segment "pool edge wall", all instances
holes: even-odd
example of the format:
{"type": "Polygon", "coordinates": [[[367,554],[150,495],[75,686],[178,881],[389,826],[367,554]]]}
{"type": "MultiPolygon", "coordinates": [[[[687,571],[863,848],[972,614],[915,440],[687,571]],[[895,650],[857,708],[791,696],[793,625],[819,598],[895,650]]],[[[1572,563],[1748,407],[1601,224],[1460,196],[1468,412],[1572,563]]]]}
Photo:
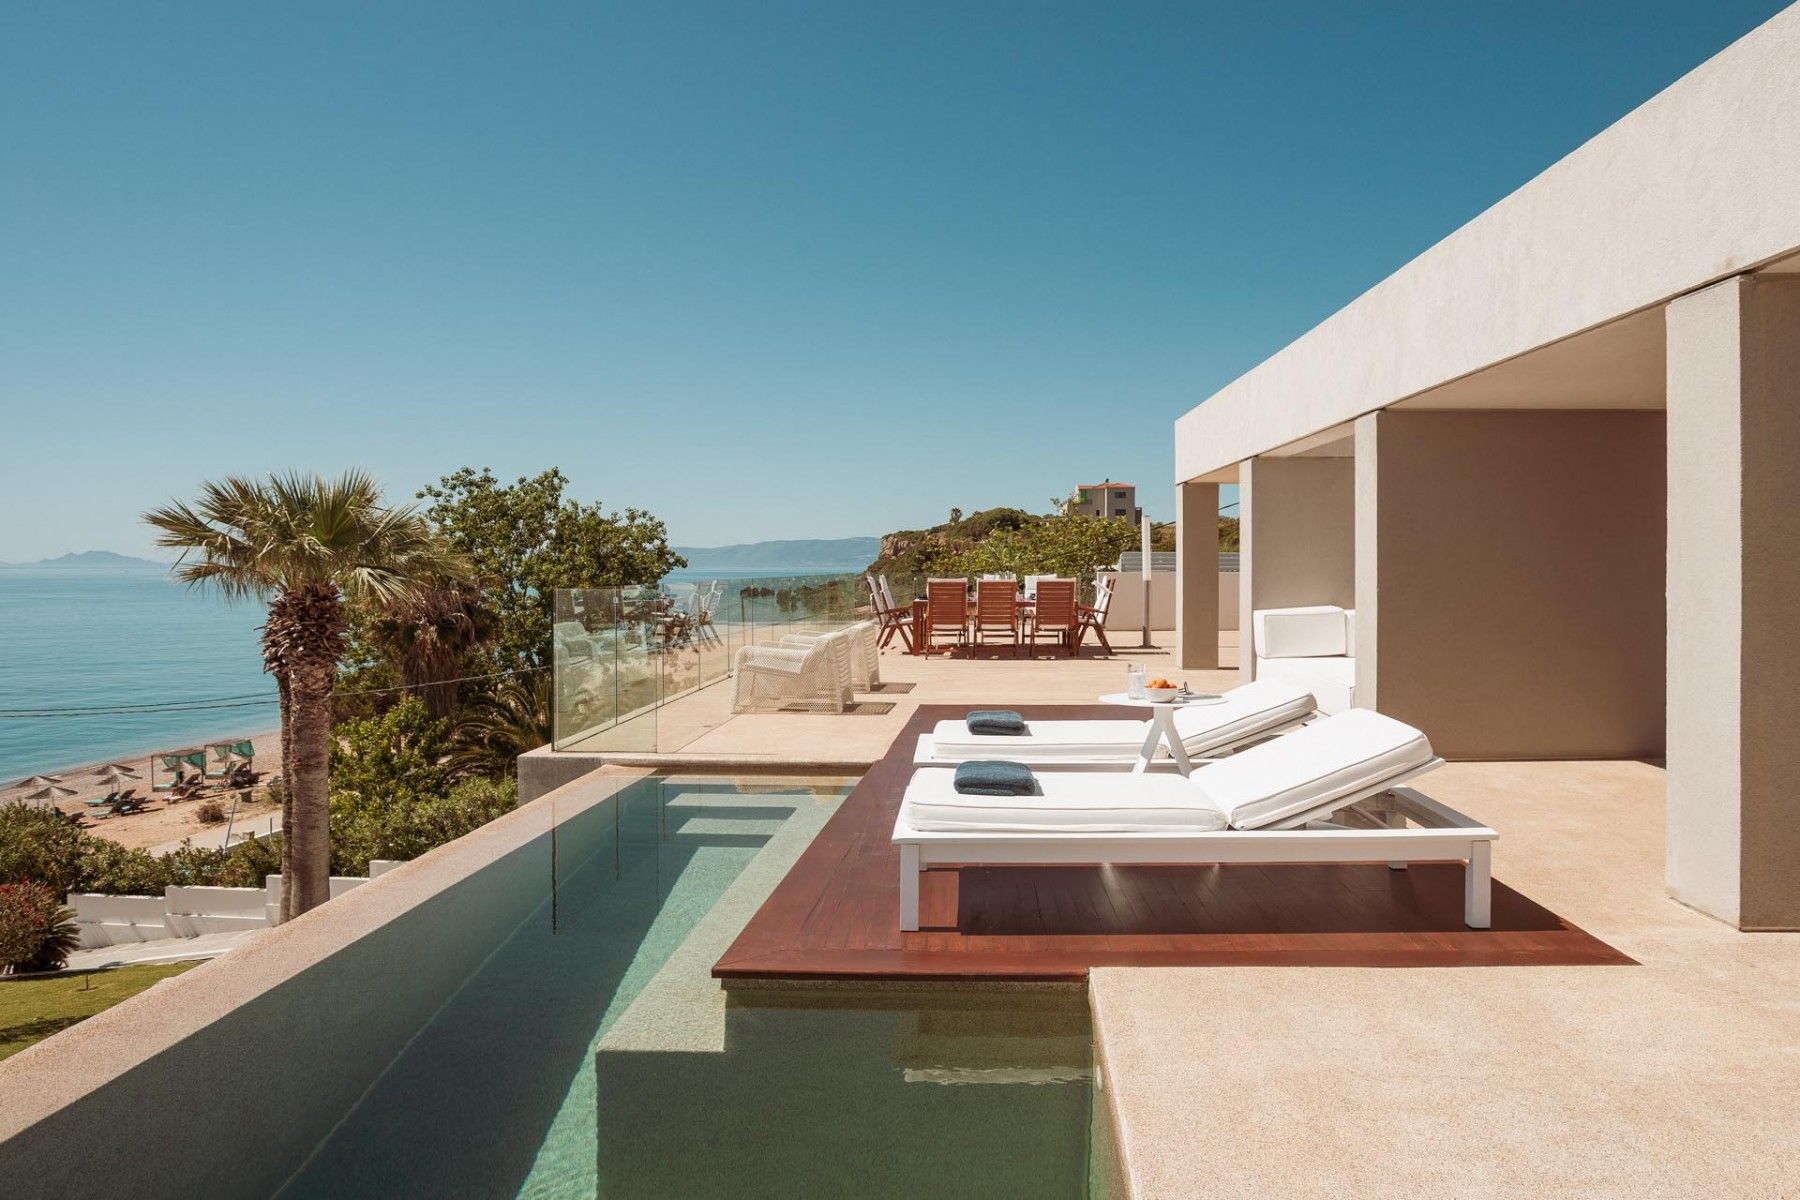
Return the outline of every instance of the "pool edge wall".
{"type": "Polygon", "coordinates": [[[446,999],[548,894],[551,828],[604,803],[647,772],[616,769],[576,780],[223,956],[170,979],[0,1063],[0,1172],[10,1196],[111,1197],[126,1178],[135,1197],[269,1195],[282,1185],[446,999]],[[127,1171],[105,1170],[84,1148],[98,1144],[127,1171]]]}

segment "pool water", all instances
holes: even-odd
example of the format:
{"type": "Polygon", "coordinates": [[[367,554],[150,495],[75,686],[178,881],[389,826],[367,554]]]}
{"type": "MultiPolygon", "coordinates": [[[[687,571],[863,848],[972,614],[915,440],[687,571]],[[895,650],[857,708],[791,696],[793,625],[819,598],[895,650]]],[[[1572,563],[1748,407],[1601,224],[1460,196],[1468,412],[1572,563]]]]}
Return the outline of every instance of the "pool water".
{"type": "Polygon", "coordinates": [[[1080,992],[806,988],[721,991],[709,969],[847,793],[850,779],[725,780],[714,777],[650,777],[558,826],[556,881],[439,1009],[284,1185],[282,1197],[403,1196],[585,1197],[1088,1196],[1093,1118],[1089,1026],[1080,992]]]}

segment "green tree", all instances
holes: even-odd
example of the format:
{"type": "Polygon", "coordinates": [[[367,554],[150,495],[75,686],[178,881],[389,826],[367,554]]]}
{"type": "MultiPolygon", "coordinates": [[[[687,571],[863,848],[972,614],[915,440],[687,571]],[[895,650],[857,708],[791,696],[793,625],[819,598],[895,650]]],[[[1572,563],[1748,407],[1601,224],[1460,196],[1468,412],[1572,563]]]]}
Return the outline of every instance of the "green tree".
{"type": "Polygon", "coordinates": [[[1046,519],[1016,528],[1000,528],[981,541],[942,559],[937,568],[951,574],[974,575],[986,572],[1003,572],[1017,574],[1055,574],[1074,578],[1086,585],[1096,570],[1116,562],[1122,552],[1137,544],[1138,531],[1125,522],[1098,517],[1077,516],[1046,519]]]}
{"type": "Polygon", "coordinates": [[[351,794],[368,801],[411,800],[444,792],[448,781],[442,762],[446,749],[447,728],[444,722],[434,719],[418,699],[409,696],[377,716],[343,723],[337,729],[330,756],[332,800],[351,794]]]}
{"type": "Polygon", "coordinates": [[[443,719],[454,714],[460,690],[459,679],[476,673],[479,653],[495,633],[498,615],[481,588],[472,582],[445,579],[387,603],[358,605],[352,618],[350,658],[357,664],[354,687],[378,689],[396,685],[420,699],[433,717],[443,719]]]}
{"type": "Polygon", "coordinates": [[[488,656],[495,671],[541,668],[549,665],[554,589],[652,583],[687,563],[668,546],[665,524],[645,511],[628,507],[623,513],[565,498],[566,477],[556,468],[503,485],[489,469],[464,468],[419,492],[429,502],[426,510],[457,550],[474,564],[495,611],[496,625],[488,656]]]}
{"type": "Polygon", "coordinates": [[[330,862],[329,764],[335,684],[346,645],[345,600],[390,603],[438,580],[468,578],[469,566],[413,507],[386,507],[374,479],[352,470],[334,480],[303,474],[272,476],[264,482],[236,476],[204,485],[196,503],[176,502],[144,515],[159,532],[157,545],[182,552],[171,574],[192,586],[212,586],[228,597],[267,600],[270,610],[263,634],[264,666],[277,682],[281,719],[283,784],[283,919],[297,916],[328,899],[330,862]]]}

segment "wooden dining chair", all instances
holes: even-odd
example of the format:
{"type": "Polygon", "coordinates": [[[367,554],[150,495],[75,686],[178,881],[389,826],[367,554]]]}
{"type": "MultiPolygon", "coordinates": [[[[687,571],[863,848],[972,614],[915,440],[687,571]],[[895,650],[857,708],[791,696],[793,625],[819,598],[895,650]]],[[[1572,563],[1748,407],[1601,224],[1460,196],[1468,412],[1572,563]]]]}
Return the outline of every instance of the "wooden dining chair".
{"type": "Polygon", "coordinates": [[[1116,586],[1116,579],[1099,576],[1096,580],[1095,602],[1093,606],[1081,606],[1079,613],[1079,626],[1076,636],[1076,647],[1078,652],[1082,641],[1089,630],[1094,632],[1107,655],[1112,653],[1104,628],[1107,615],[1116,586]]]}
{"type": "Polygon", "coordinates": [[[1017,581],[1010,577],[984,578],[977,581],[976,611],[973,626],[973,639],[978,644],[984,643],[989,637],[1003,634],[1014,646],[1017,655],[1021,646],[1017,581]]]}
{"type": "Polygon", "coordinates": [[[1074,579],[1046,578],[1038,581],[1036,604],[1030,635],[1031,643],[1034,653],[1040,634],[1049,634],[1058,642],[1067,648],[1071,658],[1076,654],[1080,623],[1074,579]]]}
{"type": "Polygon", "coordinates": [[[919,635],[924,637],[923,649],[935,649],[939,636],[949,636],[955,645],[966,645],[968,638],[968,594],[966,580],[959,578],[935,578],[927,580],[926,599],[926,629],[919,635]]]}
{"type": "Polygon", "coordinates": [[[885,647],[898,635],[909,653],[913,648],[912,614],[893,605],[890,594],[884,586],[886,577],[879,581],[872,576],[866,576],[879,629],[877,649],[885,647]]]}

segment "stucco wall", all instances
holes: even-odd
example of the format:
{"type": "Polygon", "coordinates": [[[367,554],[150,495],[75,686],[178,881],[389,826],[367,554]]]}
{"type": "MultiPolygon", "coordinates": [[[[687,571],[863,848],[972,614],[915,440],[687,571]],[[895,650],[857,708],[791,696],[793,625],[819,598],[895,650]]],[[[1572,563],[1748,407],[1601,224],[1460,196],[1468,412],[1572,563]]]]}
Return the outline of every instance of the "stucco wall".
{"type": "MultiPolygon", "coordinates": [[[[1240,467],[1239,504],[1241,553],[1239,579],[1241,624],[1248,630],[1250,613],[1260,609],[1326,604],[1355,606],[1355,472],[1352,458],[1295,458],[1258,458],[1240,467]]],[[[1250,636],[1240,638],[1240,666],[1250,677],[1253,655],[1250,636]]]]}
{"type": "Polygon", "coordinates": [[[1457,758],[1595,758],[1660,756],[1663,748],[1664,640],[1664,418],[1661,412],[1384,412],[1373,417],[1377,437],[1358,440],[1359,499],[1374,499],[1359,515],[1358,541],[1365,551],[1358,607],[1358,665],[1371,642],[1378,709],[1426,730],[1441,753],[1457,758]]]}
{"type": "Polygon", "coordinates": [[[1182,418],[1175,425],[1177,480],[1191,480],[1454,379],[1755,266],[1800,247],[1800,206],[1794,199],[1800,168],[1800,5],[1782,12],[1654,97],[1182,418]]]}

